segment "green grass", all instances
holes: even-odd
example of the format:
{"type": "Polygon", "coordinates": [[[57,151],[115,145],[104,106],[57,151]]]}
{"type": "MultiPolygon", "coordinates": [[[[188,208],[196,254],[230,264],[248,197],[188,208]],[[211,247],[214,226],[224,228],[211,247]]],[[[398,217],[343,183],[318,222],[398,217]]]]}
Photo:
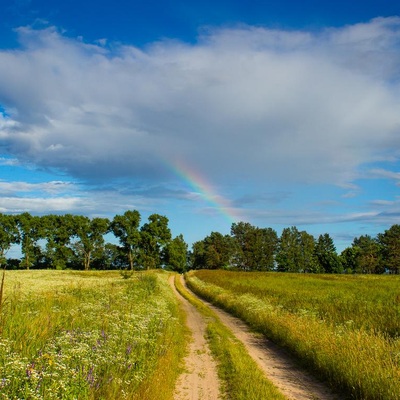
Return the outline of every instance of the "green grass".
{"type": "Polygon", "coordinates": [[[11,399],[171,399],[181,360],[183,356],[185,339],[181,314],[176,300],[167,282],[168,274],[150,272],[134,274],[131,279],[122,279],[118,272],[26,271],[11,271],[6,273],[1,313],[0,360],[0,398],[11,399]]]}
{"type": "Polygon", "coordinates": [[[310,276],[290,274],[235,273],[220,271],[196,271],[188,275],[188,285],[197,293],[241,318],[254,328],[290,350],[303,362],[329,381],[333,386],[341,388],[355,398],[362,399],[400,399],[400,339],[395,335],[398,322],[398,309],[394,301],[400,280],[396,277],[382,277],[382,281],[374,277],[351,277],[310,276]],[[375,303],[381,312],[397,317],[395,321],[387,320],[376,313],[369,315],[367,311],[372,309],[375,303]],[[390,328],[381,323],[386,321],[390,328]],[[347,302],[346,307],[342,310],[342,306],[347,302]]]}
{"type": "Polygon", "coordinates": [[[234,337],[230,330],[221,323],[215,313],[192,295],[185,290],[181,284],[178,276],[176,276],[175,281],[178,291],[187,299],[208,319],[207,332],[210,348],[218,363],[218,370],[219,376],[223,384],[223,389],[229,400],[282,400],[286,399],[272,383],[265,376],[247,352],[243,344],[234,337]]]}
{"type": "Polygon", "coordinates": [[[311,312],[328,323],[336,324],[345,324],[350,322],[356,328],[377,331],[394,338],[400,334],[400,276],[364,275],[318,275],[275,273],[243,273],[239,274],[226,271],[220,271],[215,274],[210,274],[206,271],[197,271],[196,276],[205,281],[219,286],[224,289],[240,293],[246,293],[265,300],[270,304],[276,307],[280,307],[292,313],[311,312]]]}

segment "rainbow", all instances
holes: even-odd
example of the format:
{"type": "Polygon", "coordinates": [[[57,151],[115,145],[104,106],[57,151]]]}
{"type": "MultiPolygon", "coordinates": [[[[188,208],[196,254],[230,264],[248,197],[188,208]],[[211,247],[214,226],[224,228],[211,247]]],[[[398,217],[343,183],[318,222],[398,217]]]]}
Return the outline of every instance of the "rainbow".
{"type": "Polygon", "coordinates": [[[229,222],[231,224],[235,222],[239,222],[241,218],[238,214],[236,209],[232,205],[230,201],[217,193],[211,184],[198,172],[193,169],[181,160],[175,160],[172,162],[168,163],[174,173],[187,183],[194,191],[196,193],[200,194],[202,198],[219,211],[229,222]]]}

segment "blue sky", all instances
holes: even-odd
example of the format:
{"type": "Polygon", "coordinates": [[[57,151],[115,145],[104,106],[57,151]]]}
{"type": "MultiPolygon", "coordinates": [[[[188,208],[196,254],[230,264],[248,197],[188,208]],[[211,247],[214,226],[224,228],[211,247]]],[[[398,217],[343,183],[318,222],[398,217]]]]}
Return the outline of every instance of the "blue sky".
{"type": "Polygon", "coordinates": [[[112,217],[129,209],[138,209],[144,221],[153,212],[168,216],[173,235],[183,234],[189,243],[203,238],[213,230],[228,234],[232,222],[240,219],[261,227],[273,227],[280,235],[282,228],[294,225],[315,235],[330,233],[339,251],[350,245],[354,237],[366,234],[374,236],[400,221],[400,6],[398,1],[201,1],[87,1],[3,0],[0,21],[0,213],[30,212],[34,214],[70,213],[112,217]]]}

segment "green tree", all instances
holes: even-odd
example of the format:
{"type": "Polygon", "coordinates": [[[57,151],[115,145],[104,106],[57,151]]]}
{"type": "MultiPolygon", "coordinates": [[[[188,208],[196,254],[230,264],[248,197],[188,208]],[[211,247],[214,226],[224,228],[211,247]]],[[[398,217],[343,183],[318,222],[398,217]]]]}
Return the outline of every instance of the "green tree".
{"type": "Polygon", "coordinates": [[[183,236],[179,235],[167,244],[166,249],[166,257],[165,261],[168,269],[181,273],[185,272],[187,269],[187,260],[188,246],[184,240],[183,236]]]}
{"type": "Polygon", "coordinates": [[[321,272],[332,273],[339,273],[343,271],[343,269],[339,258],[336,252],[336,248],[334,244],[333,240],[328,233],[319,236],[316,244],[314,253],[320,267],[321,272]]]}
{"type": "Polygon", "coordinates": [[[4,265],[6,262],[6,258],[5,256],[7,252],[13,244],[19,244],[19,233],[16,222],[16,218],[13,216],[1,213],[0,214],[0,265],[4,265]]]}
{"type": "Polygon", "coordinates": [[[167,217],[156,214],[151,214],[148,219],[148,223],[145,223],[140,230],[140,256],[142,264],[145,269],[161,268],[165,262],[165,250],[167,245],[171,239],[171,233],[168,224],[169,221],[167,217]]]}
{"type": "Polygon", "coordinates": [[[70,246],[72,237],[75,235],[75,229],[74,216],[70,214],[60,215],[55,215],[51,214],[40,218],[43,223],[43,227],[47,241],[46,246],[46,259],[57,269],[65,269],[70,261],[73,259],[74,254],[70,246]]]}
{"type": "Polygon", "coordinates": [[[215,269],[226,268],[230,266],[234,252],[234,242],[232,237],[228,235],[223,235],[218,232],[211,232],[211,234],[202,240],[194,243],[192,247],[191,257],[193,269],[215,269]]]}
{"type": "Polygon", "coordinates": [[[193,243],[192,247],[192,251],[189,254],[190,261],[191,265],[191,269],[201,269],[206,268],[206,252],[205,248],[206,246],[204,240],[200,240],[202,241],[197,241],[193,243]]]}
{"type": "Polygon", "coordinates": [[[358,250],[356,247],[352,246],[343,250],[341,254],[340,255],[340,259],[345,272],[348,273],[352,273],[357,271],[358,265],[357,260],[358,254],[358,250]]]}
{"type": "Polygon", "coordinates": [[[24,257],[21,264],[24,268],[29,269],[37,261],[41,254],[41,249],[39,245],[38,246],[38,241],[45,238],[45,231],[43,222],[42,218],[37,216],[33,216],[26,212],[16,216],[16,221],[19,231],[21,247],[21,251],[24,257]]]}
{"type": "Polygon", "coordinates": [[[382,234],[378,234],[378,243],[380,244],[383,261],[382,269],[388,269],[391,273],[396,274],[400,274],[400,225],[394,224],[391,228],[387,230],[382,234]]]}
{"type": "Polygon", "coordinates": [[[357,263],[356,270],[357,273],[363,273],[367,274],[378,273],[380,272],[381,259],[381,255],[380,246],[377,240],[373,238],[369,235],[363,235],[358,238],[355,238],[352,245],[357,255],[356,259],[357,263]]]}
{"type": "Polygon", "coordinates": [[[319,273],[320,271],[319,265],[316,259],[315,254],[315,240],[314,236],[310,234],[305,231],[301,231],[299,240],[300,242],[300,252],[298,260],[298,264],[299,272],[310,273],[319,273]]]}
{"type": "Polygon", "coordinates": [[[210,269],[217,269],[229,267],[230,265],[233,252],[233,243],[232,238],[228,235],[223,235],[218,232],[211,232],[211,234],[204,239],[205,245],[205,268],[210,269]]]}
{"type": "Polygon", "coordinates": [[[84,270],[89,270],[93,256],[100,258],[104,250],[104,235],[108,232],[110,221],[105,218],[95,218],[91,219],[85,216],[74,216],[75,230],[75,234],[78,240],[75,244],[75,248],[81,257],[84,270]]]}
{"type": "Polygon", "coordinates": [[[230,231],[235,243],[235,265],[239,268],[245,270],[261,270],[259,271],[272,270],[274,267],[274,259],[277,248],[278,240],[276,232],[270,228],[260,228],[253,226],[249,223],[245,222],[233,223],[230,231]]]}
{"type": "Polygon", "coordinates": [[[106,243],[104,249],[103,257],[104,257],[102,264],[103,264],[105,269],[129,269],[129,263],[127,259],[126,254],[123,247],[117,245],[112,243],[106,243]]]}
{"type": "Polygon", "coordinates": [[[140,213],[136,210],[128,210],[122,215],[116,215],[110,225],[111,229],[115,236],[119,241],[124,250],[128,260],[131,271],[133,269],[139,253],[140,235],[139,229],[140,219],[140,213]]]}
{"type": "Polygon", "coordinates": [[[315,240],[313,236],[305,231],[300,231],[294,226],[283,229],[279,242],[276,260],[279,271],[292,272],[317,273],[320,272],[320,267],[315,256],[315,240]]]}
{"type": "Polygon", "coordinates": [[[300,238],[300,233],[296,227],[292,225],[292,227],[283,229],[281,236],[279,240],[277,253],[276,255],[276,259],[278,271],[287,272],[299,272],[299,261],[301,253],[300,238]]]}

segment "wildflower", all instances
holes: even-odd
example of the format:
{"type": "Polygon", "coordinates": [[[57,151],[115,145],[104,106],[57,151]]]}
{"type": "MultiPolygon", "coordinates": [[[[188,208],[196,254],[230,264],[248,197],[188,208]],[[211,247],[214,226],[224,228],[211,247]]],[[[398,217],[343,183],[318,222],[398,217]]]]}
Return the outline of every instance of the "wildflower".
{"type": "Polygon", "coordinates": [[[30,379],[35,369],[34,370],[35,365],[36,364],[32,363],[31,364],[26,370],[26,375],[28,379],[30,379]]]}

